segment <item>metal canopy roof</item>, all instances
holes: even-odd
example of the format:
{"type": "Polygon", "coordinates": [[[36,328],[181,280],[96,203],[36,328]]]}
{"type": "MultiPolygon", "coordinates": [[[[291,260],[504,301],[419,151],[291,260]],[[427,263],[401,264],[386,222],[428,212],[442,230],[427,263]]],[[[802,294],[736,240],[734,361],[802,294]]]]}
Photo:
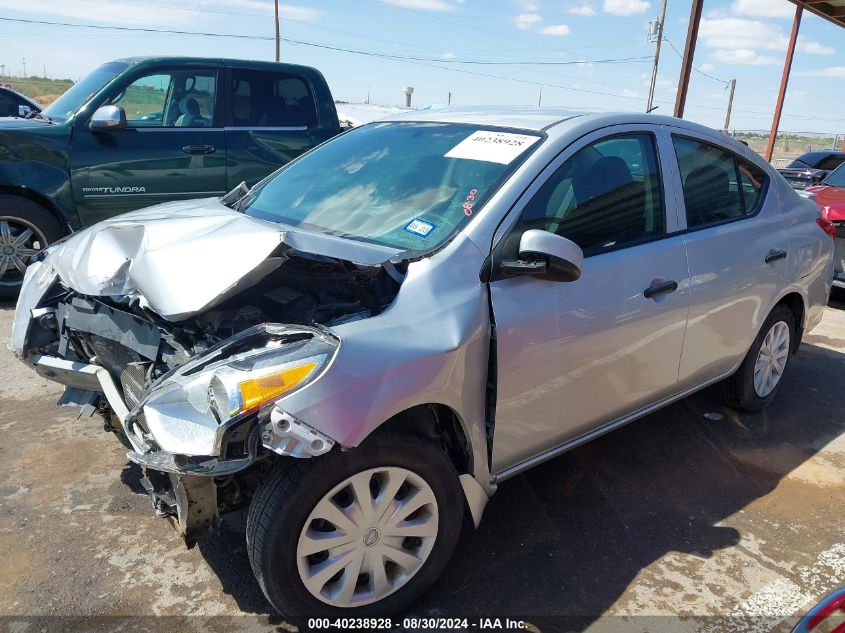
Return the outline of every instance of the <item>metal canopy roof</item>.
{"type": "Polygon", "coordinates": [[[845,27],[845,0],[790,0],[796,4],[802,6],[807,10],[840,26],[845,27]]]}

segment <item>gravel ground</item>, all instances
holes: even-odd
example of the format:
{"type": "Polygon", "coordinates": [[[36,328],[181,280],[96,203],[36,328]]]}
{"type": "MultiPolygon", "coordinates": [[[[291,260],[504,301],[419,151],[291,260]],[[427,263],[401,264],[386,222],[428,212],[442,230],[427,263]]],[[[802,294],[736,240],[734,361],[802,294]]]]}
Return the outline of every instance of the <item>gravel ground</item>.
{"type": "MultiPolygon", "coordinates": [[[[417,616],[522,617],[538,630],[643,631],[788,631],[796,616],[845,580],[845,539],[841,514],[845,501],[845,425],[841,396],[845,391],[845,305],[833,304],[794,360],[774,406],[758,415],[740,415],[721,406],[709,392],[698,394],[504,483],[491,501],[479,531],[464,533],[456,555],[443,577],[410,613],[417,616]]],[[[287,629],[291,626],[273,615],[251,574],[245,551],[243,514],[228,516],[220,535],[188,551],[167,522],[156,518],[139,484],[139,470],[127,462],[121,446],[92,419],[76,419],[75,411],[53,407],[61,388],[37,377],[6,351],[13,307],[0,307],[0,617],[0,631],[118,629],[206,630],[287,629]],[[138,616],[190,616],[181,619],[138,616]]]]}

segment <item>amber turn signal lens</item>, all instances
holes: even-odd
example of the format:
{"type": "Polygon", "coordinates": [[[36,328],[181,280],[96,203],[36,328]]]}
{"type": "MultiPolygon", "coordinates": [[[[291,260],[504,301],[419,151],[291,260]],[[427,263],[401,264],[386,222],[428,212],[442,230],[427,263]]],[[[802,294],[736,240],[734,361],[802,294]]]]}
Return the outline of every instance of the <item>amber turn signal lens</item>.
{"type": "Polygon", "coordinates": [[[293,367],[242,382],[239,386],[242,403],[242,411],[248,410],[279,397],[304,380],[317,366],[317,362],[312,362],[293,367]]]}

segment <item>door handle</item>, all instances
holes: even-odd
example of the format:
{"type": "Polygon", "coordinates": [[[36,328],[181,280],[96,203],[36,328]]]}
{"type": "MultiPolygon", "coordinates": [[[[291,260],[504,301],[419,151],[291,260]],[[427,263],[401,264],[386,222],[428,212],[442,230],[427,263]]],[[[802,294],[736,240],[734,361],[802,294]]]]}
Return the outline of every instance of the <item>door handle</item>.
{"type": "Polygon", "coordinates": [[[643,295],[645,298],[649,299],[675,292],[678,288],[678,283],[673,280],[663,282],[651,285],[650,287],[644,290],[643,295]]]}
{"type": "Polygon", "coordinates": [[[787,252],[783,250],[777,249],[773,249],[765,256],[765,263],[770,263],[787,257],[787,252]]]}
{"type": "Polygon", "coordinates": [[[208,145],[187,145],[182,147],[182,151],[188,154],[211,154],[216,151],[215,147],[208,145]]]}

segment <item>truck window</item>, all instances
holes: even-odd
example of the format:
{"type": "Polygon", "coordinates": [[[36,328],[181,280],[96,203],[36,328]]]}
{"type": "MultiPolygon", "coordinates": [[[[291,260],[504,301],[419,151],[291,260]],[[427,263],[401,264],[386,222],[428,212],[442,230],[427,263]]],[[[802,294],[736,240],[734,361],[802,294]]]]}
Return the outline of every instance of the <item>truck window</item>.
{"type": "Polygon", "coordinates": [[[127,125],[131,127],[209,127],[213,124],[216,93],[216,72],[212,70],[177,70],[169,72],[158,72],[138,78],[112,99],[111,104],[122,107],[126,113],[127,125]]]}
{"type": "Polygon", "coordinates": [[[311,125],[317,121],[317,113],[314,99],[308,85],[302,78],[270,71],[260,71],[241,69],[232,69],[231,110],[231,127],[301,127],[311,125]]]}

